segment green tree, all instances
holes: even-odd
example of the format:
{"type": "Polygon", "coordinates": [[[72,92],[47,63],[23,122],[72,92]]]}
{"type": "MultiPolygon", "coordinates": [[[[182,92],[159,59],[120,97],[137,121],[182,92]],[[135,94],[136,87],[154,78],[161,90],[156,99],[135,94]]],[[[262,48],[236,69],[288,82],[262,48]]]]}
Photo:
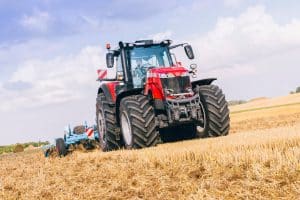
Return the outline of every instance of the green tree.
{"type": "Polygon", "coordinates": [[[296,93],[300,93],[300,87],[297,87],[296,92],[296,93]]]}

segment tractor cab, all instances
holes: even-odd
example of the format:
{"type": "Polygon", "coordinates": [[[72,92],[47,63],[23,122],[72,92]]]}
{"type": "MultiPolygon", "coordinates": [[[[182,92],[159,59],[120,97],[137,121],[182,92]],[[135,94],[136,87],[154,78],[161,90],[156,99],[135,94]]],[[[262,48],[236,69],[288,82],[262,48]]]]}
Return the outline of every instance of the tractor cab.
{"type": "Polygon", "coordinates": [[[161,68],[174,66],[167,46],[161,45],[156,45],[154,46],[145,46],[135,47],[129,50],[129,54],[128,52],[130,62],[129,63],[131,70],[131,74],[133,82],[133,86],[138,88],[139,87],[143,87],[144,83],[145,83],[146,79],[147,72],[151,69],[156,68],[161,68]]]}
{"type": "Polygon", "coordinates": [[[106,56],[107,64],[107,68],[116,68],[116,75],[115,80],[123,82],[127,85],[127,87],[132,89],[145,88],[145,94],[148,94],[147,85],[151,84],[150,80],[156,77],[161,80],[159,84],[167,87],[163,92],[180,94],[181,93],[186,93],[191,88],[182,88],[182,86],[186,87],[191,84],[189,76],[191,72],[196,77],[196,66],[195,64],[191,66],[191,71],[189,71],[181,65],[181,63],[176,61],[175,55],[171,54],[170,50],[177,47],[182,46],[184,47],[187,57],[194,60],[194,57],[192,47],[186,43],[177,45],[171,46],[172,40],[165,40],[161,42],[153,42],[153,40],[141,40],[133,43],[126,43],[120,42],[119,47],[115,50],[110,50],[110,45],[107,45],[108,52],[106,56]]]}

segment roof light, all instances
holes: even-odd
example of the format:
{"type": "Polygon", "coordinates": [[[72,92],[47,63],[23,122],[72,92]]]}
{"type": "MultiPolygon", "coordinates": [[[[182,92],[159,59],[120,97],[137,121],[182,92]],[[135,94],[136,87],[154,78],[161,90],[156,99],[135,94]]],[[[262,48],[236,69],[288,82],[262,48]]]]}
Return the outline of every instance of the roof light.
{"type": "Polygon", "coordinates": [[[153,40],[137,40],[139,41],[135,41],[135,43],[140,44],[140,43],[146,45],[152,45],[153,44],[153,40]]]}
{"type": "Polygon", "coordinates": [[[165,45],[169,45],[173,42],[170,40],[164,40],[160,43],[165,45]]]}

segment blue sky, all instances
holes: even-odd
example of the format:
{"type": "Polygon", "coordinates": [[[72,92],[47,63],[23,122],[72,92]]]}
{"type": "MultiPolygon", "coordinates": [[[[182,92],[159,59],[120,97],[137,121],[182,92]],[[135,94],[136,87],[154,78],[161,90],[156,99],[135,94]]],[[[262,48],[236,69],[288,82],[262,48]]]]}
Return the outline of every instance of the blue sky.
{"type": "MultiPolygon", "coordinates": [[[[194,62],[198,64],[198,77],[219,77],[217,84],[221,86],[229,99],[249,99],[261,96],[275,96],[286,95],[291,90],[300,85],[298,77],[300,70],[298,64],[300,60],[300,2],[295,0],[282,1],[276,0],[197,0],[173,0],[167,1],[153,0],[149,1],[141,0],[82,1],[70,0],[29,0],[25,1],[13,0],[0,0],[0,119],[4,132],[0,133],[1,138],[0,145],[25,141],[50,140],[63,134],[63,127],[69,123],[76,124],[86,120],[92,123],[94,119],[95,107],[95,93],[98,85],[95,71],[105,65],[104,59],[105,51],[104,47],[106,42],[116,43],[121,40],[132,41],[143,38],[152,38],[159,39],[170,38],[177,42],[189,41],[193,46],[197,57],[194,62]]],[[[185,64],[189,64],[180,51],[176,59],[183,60],[185,64]]]]}

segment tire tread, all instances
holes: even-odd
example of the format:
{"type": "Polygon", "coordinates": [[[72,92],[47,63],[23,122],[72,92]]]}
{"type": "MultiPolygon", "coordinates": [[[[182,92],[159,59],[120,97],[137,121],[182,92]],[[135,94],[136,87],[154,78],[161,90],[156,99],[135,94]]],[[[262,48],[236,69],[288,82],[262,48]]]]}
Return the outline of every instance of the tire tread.
{"type": "Polygon", "coordinates": [[[203,97],[206,104],[207,109],[208,121],[208,125],[207,129],[206,136],[213,137],[223,136],[228,135],[230,127],[230,120],[229,113],[228,104],[222,91],[218,86],[214,85],[205,85],[203,86],[199,86],[199,91],[202,96],[203,97]]]}
{"type": "Polygon", "coordinates": [[[154,110],[148,99],[143,95],[133,95],[124,98],[121,102],[121,110],[126,108],[128,112],[131,121],[132,131],[132,146],[128,148],[140,149],[141,148],[155,146],[159,142],[160,136],[156,124],[155,119],[154,110]]]}

